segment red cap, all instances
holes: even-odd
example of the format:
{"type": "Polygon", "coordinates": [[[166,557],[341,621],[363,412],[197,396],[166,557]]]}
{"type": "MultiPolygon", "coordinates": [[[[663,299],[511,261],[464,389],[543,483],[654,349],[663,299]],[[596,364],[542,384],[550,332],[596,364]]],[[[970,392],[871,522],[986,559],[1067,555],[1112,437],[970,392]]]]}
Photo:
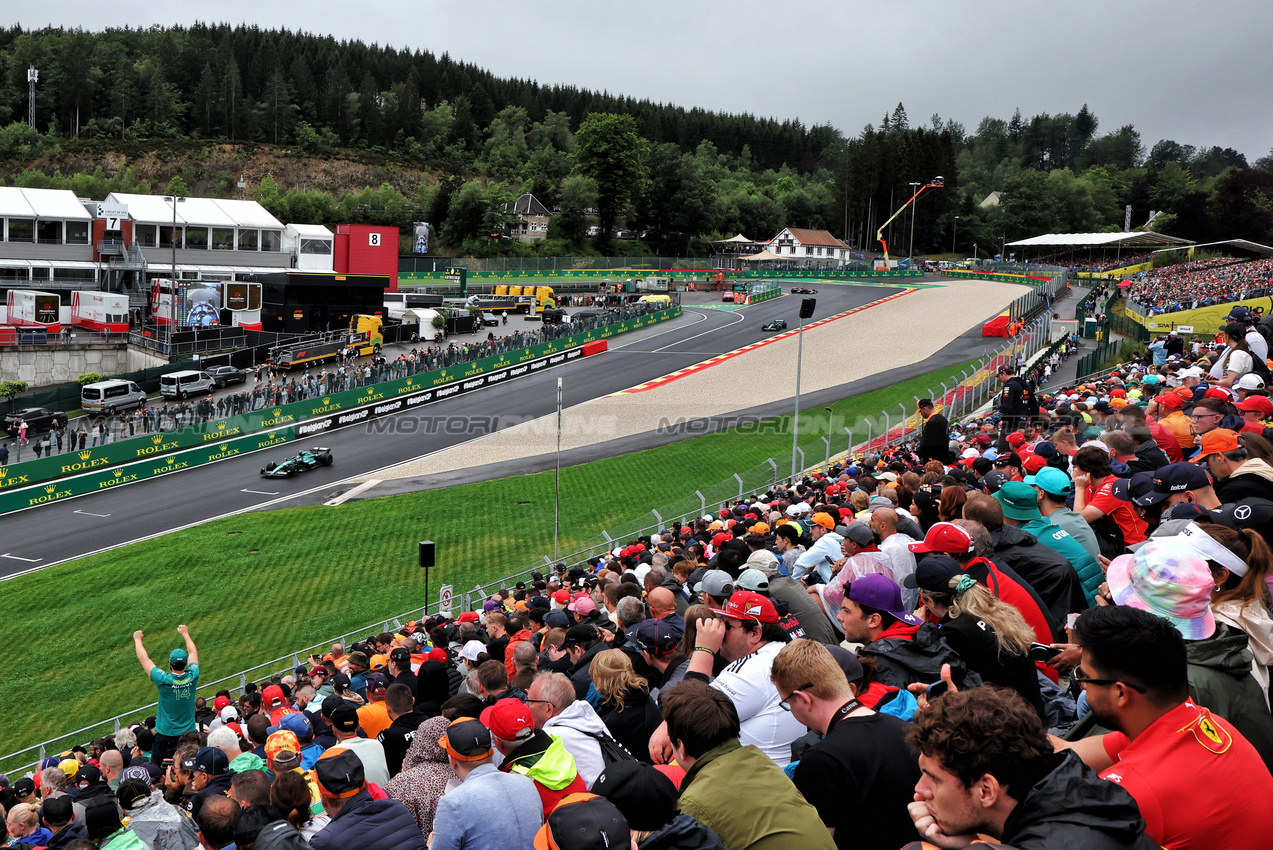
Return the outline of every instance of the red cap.
{"type": "Polygon", "coordinates": [[[1171,410],[1180,410],[1183,406],[1183,401],[1182,396],[1173,392],[1160,395],[1154,397],[1158,407],[1171,410]]]}
{"type": "Polygon", "coordinates": [[[479,621],[479,616],[477,612],[473,611],[461,613],[457,619],[457,623],[461,624],[475,622],[479,621]]]}
{"type": "Polygon", "coordinates": [[[219,714],[221,710],[232,703],[231,699],[227,696],[222,695],[217,697],[214,701],[214,710],[219,714]]]}
{"type": "Polygon", "coordinates": [[[1025,436],[1019,432],[1012,432],[1007,435],[1006,441],[1014,450],[1026,441],[1025,436]]]}
{"type": "Polygon", "coordinates": [[[730,535],[723,532],[719,532],[711,538],[711,545],[716,548],[718,548],[725,542],[733,538],[730,535]]]}
{"type": "Polygon", "coordinates": [[[480,721],[490,730],[492,735],[506,741],[517,741],[519,736],[526,737],[529,732],[533,732],[533,719],[528,707],[516,698],[503,698],[481,712],[480,721]]]}
{"type": "Polygon", "coordinates": [[[975,548],[975,542],[970,533],[961,527],[949,522],[940,522],[933,525],[922,542],[909,544],[910,551],[916,553],[926,553],[933,552],[951,554],[965,554],[972,553],[975,548]]]}
{"type": "Polygon", "coordinates": [[[1253,395],[1235,405],[1236,408],[1243,411],[1253,411],[1258,413],[1262,417],[1266,417],[1273,414],[1273,401],[1264,396],[1257,396],[1253,395]]]}
{"type": "Polygon", "coordinates": [[[721,617],[739,620],[747,619],[762,623],[769,623],[774,624],[779,622],[779,616],[772,602],[766,597],[751,591],[736,591],[729,599],[724,609],[711,609],[721,617]]]}
{"type": "Polygon", "coordinates": [[[1031,474],[1036,473],[1047,465],[1045,459],[1037,455],[1029,455],[1024,462],[1024,467],[1025,471],[1031,474]]]}
{"type": "Polygon", "coordinates": [[[447,663],[448,659],[447,653],[444,649],[436,648],[426,654],[426,660],[438,661],[444,664],[447,663]]]}
{"type": "Polygon", "coordinates": [[[1220,387],[1211,387],[1206,392],[1204,397],[1225,400],[1231,400],[1232,396],[1228,389],[1220,387]]]}
{"type": "Polygon", "coordinates": [[[284,703],[284,695],[281,687],[277,685],[270,685],[263,690],[262,695],[262,705],[267,708],[284,703]]]}
{"type": "Polygon", "coordinates": [[[552,600],[560,604],[567,604],[570,600],[570,592],[566,589],[561,589],[553,593],[552,600]]]}

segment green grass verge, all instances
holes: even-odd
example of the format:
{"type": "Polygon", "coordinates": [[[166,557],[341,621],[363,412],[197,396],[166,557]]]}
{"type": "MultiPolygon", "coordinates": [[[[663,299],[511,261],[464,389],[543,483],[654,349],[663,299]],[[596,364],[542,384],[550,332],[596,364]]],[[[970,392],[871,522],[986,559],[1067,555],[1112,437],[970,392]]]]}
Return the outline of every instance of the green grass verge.
{"type": "MultiPolygon", "coordinates": [[[[199,648],[204,682],[210,682],[300,648],[424,604],[422,575],[416,564],[416,541],[429,538],[437,543],[439,567],[430,573],[432,594],[445,582],[460,591],[526,567],[553,550],[554,475],[547,472],[399,496],[351,502],[337,508],[305,507],[241,515],[0,582],[0,645],[9,646],[0,706],[5,725],[4,751],[11,752],[153,701],[156,693],[143,675],[132,648],[131,632],[143,628],[152,659],[163,665],[169,650],[182,644],[175,626],[186,623],[199,648]]],[[[562,470],[561,552],[568,553],[587,545],[600,531],[639,519],[708,485],[790,452],[789,416],[759,428],[725,431],[562,470]]],[[[832,404],[837,430],[831,437],[833,450],[844,445],[843,423],[854,423],[854,437],[865,440],[863,421],[938,386],[970,365],[964,363],[832,404]]],[[[825,414],[819,406],[802,419],[801,444],[809,464],[824,456],[825,414]]]]}

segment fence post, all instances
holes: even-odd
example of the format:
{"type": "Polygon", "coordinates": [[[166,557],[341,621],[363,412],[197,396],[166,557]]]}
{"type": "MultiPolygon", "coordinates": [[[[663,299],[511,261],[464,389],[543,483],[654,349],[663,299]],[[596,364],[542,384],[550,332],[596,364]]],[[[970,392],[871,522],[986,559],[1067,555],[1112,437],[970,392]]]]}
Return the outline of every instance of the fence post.
{"type": "Polygon", "coordinates": [[[825,443],[825,455],[823,472],[827,473],[830,465],[831,447],[830,439],[827,437],[819,437],[825,443]]]}
{"type": "Polygon", "coordinates": [[[656,517],[657,524],[660,530],[664,526],[664,522],[657,510],[651,509],[651,513],[656,517]]]}
{"type": "Polygon", "coordinates": [[[797,468],[799,473],[803,473],[805,469],[805,454],[803,450],[797,447],[796,451],[798,458],[798,464],[797,468]]]}
{"type": "Polygon", "coordinates": [[[771,467],[771,489],[777,484],[778,478],[778,470],[776,462],[771,458],[767,458],[766,461],[771,467]]]}
{"type": "Polygon", "coordinates": [[[882,442],[881,449],[887,448],[890,443],[891,421],[887,411],[882,411],[882,415],[884,419],[884,424],[882,434],[882,442]]]}
{"type": "Polygon", "coordinates": [[[738,483],[739,487],[738,498],[740,501],[743,497],[744,487],[744,483],[742,478],[736,473],[734,473],[733,476],[738,483]]]}
{"type": "Polygon", "coordinates": [[[865,420],[865,422],[867,429],[866,451],[869,453],[871,449],[872,439],[872,424],[869,418],[865,420]]]}
{"type": "Polygon", "coordinates": [[[899,439],[899,444],[905,440],[907,413],[905,403],[899,403],[899,409],[900,407],[902,412],[901,419],[901,433],[899,439]]]}
{"type": "Polygon", "coordinates": [[[700,516],[705,515],[706,513],[706,501],[704,496],[699,490],[695,490],[695,494],[700,500],[700,516]]]}

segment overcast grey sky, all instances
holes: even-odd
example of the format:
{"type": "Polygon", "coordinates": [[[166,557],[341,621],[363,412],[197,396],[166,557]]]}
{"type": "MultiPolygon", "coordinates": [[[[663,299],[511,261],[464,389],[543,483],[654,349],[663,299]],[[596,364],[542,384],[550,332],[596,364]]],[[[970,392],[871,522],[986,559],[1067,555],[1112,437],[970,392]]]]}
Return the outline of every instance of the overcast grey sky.
{"type": "Polygon", "coordinates": [[[89,28],[224,21],[313,32],[440,53],[487,68],[498,75],[567,84],[704,109],[797,119],[808,125],[829,122],[851,137],[903,102],[912,124],[925,124],[934,112],[962,122],[971,133],[983,116],[1075,112],[1086,102],[1100,120],[1099,134],[1133,123],[1148,151],[1161,138],[1198,146],[1234,147],[1253,161],[1273,148],[1273,52],[1267,44],[1273,16],[1270,0],[1154,0],[1065,0],[1059,3],[982,0],[890,0],[870,4],[829,0],[641,0],[621,4],[602,0],[542,0],[536,2],[421,0],[310,0],[291,2],[117,0],[113,3],[49,2],[27,7],[14,19],[30,29],[48,24],[89,28]]]}

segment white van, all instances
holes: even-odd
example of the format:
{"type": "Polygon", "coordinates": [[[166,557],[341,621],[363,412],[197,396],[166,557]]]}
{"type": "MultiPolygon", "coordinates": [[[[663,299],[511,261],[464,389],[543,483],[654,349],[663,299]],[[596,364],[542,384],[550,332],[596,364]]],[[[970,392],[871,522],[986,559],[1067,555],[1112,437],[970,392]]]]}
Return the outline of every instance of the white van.
{"type": "Polygon", "coordinates": [[[146,394],[133,381],[117,380],[107,380],[84,385],[81,390],[81,409],[85,412],[101,412],[109,414],[115,412],[145,406],[146,394]]]}
{"type": "Polygon", "coordinates": [[[190,395],[200,393],[211,393],[215,387],[215,380],[206,372],[189,370],[185,370],[161,376],[160,381],[160,394],[167,398],[185,399],[190,395]]]}

